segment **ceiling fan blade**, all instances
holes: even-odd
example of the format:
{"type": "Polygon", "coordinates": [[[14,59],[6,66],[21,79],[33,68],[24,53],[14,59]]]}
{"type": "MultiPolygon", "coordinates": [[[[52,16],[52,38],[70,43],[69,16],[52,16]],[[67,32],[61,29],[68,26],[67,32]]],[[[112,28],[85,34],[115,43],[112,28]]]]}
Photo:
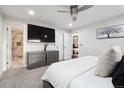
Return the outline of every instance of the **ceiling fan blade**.
{"type": "Polygon", "coordinates": [[[70,11],[67,11],[59,10],[56,12],[65,13],[70,13],[70,11]]]}
{"type": "Polygon", "coordinates": [[[88,9],[93,7],[93,5],[85,5],[81,7],[78,9],[78,12],[84,11],[88,9]]]}

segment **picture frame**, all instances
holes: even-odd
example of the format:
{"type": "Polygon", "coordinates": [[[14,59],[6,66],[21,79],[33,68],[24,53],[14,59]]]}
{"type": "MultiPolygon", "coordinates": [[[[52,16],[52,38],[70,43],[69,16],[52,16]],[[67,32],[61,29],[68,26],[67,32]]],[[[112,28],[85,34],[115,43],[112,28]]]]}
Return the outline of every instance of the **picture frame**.
{"type": "Polygon", "coordinates": [[[107,39],[116,38],[120,38],[124,37],[124,24],[118,24],[120,25],[115,25],[107,27],[97,29],[96,34],[97,32],[97,39],[107,39]]]}

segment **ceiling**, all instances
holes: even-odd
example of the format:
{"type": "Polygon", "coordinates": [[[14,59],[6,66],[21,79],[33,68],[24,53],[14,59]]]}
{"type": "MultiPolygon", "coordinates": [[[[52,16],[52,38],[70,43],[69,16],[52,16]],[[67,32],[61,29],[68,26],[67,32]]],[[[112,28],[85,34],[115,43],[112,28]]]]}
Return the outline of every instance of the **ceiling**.
{"type": "Polygon", "coordinates": [[[42,5],[38,6],[38,5],[31,6],[25,5],[27,6],[18,6],[20,5],[14,6],[9,6],[3,5],[5,6],[0,6],[0,10],[2,11],[4,15],[8,16],[22,19],[32,21],[39,21],[45,24],[50,24],[58,28],[69,30],[73,30],[81,27],[90,24],[107,19],[114,17],[119,16],[124,14],[124,6],[120,5],[95,5],[91,8],[85,11],[83,11],[79,13],[76,21],[74,22],[72,19],[70,14],[62,13],[58,13],[57,10],[68,10],[69,8],[69,6],[63,5],[65,6],[55,5],[42,5]],[[30,10],[33,10],[35,13],[36,14],[32,16],[28,14],[29,9],[30,10]],[[73,24],[72,27],[69,27],[68,24],[71,23],[73,24]]]}

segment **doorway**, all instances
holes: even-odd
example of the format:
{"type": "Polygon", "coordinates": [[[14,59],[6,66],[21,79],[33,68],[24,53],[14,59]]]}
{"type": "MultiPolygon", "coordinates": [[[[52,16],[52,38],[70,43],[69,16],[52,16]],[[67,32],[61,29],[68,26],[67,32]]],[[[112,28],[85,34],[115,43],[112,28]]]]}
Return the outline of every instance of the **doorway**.
{"type": "Polygon", "coordinates": [[[73,47],[72,58],[78,58],[79,56],[79,42],[78,44],[79,40],[79,36],[78,33],[74,33],[73,35],[72,33],[73,43],[73,47]]]}
{"type": "Polygon", "coordinates": [[[8,29],[8,62],[7,66],[8,64],[8,69],[18,68],[23,67],[23,62],[24,58],[23,55],[23,43],[24,45],[23,38],[24,26],[23,26],[19,24],[9,24],[8,29]]]}

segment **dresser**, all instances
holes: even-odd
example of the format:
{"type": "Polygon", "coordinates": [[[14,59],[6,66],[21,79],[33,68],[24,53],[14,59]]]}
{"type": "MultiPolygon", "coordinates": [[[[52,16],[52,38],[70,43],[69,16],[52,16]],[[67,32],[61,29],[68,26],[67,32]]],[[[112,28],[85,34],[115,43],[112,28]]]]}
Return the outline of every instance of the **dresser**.
{"type": "Polygon", "coordinates": [[[59,51],[55,50],[56,51],[37,51],[27,52],[27,69],[30,69],[28,70],[32,69],[44,66],[49,65],[51,64],[59,61],[59,51]]]}

